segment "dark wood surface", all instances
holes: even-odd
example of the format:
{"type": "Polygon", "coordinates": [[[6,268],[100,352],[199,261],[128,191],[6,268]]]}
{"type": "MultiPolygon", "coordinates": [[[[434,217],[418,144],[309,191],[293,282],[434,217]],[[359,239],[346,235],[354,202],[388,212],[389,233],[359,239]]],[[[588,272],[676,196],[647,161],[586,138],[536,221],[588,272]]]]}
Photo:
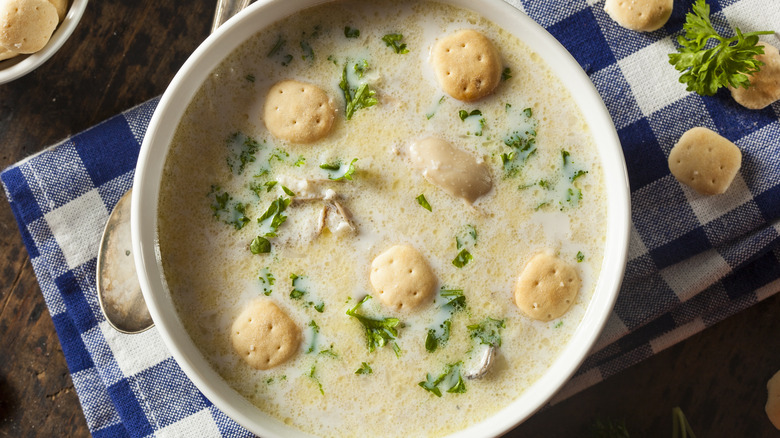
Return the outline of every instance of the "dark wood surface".
{"type": "MultiPolygon", "coordinates": [[[[169,0],[92,0],[74,35],[52,59],[28,76],[0,86],[0,165],[1,169],[61,139],[85,129],[124,110],[162,93],[179,67],[208,34],[215,2],[211,0],[176,2],[169,0]]],[[[780,434],[769,422],[763,409],[766,398],[766,382],[780,367],[780,296],[774,296],[684,341],[535,416],[507,435],[513,437],[561,437],[588,436],[588,429],[596,419],[622,419],[633,437],[671,437],[671,411],[674,406],[681,406],[699,437],[772,437],[780,434]]],[[[0,437],[90,436],[51,320],[7,201],[0,201],[0,437]]]]}

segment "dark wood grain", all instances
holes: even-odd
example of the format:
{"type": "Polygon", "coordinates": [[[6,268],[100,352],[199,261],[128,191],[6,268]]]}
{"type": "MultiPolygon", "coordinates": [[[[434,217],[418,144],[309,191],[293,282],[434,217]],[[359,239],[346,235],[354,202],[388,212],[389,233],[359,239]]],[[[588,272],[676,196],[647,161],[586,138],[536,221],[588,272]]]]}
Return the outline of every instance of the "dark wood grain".
{"type": "MultiPolygon", "coordinates": [[[[197,0],[183,3],[170,0],[92,0],[76,32],[57,55],[33,73],[10,84],[0,85],[0,167],[5,167],[52,144],[161,93],[186,58],[207,35],[215,1],[197,0]]],[[[513,437],[565,437],[584,436],[595,419],[624,419],[632,437],[671,437],[671,407],[682,406],[699,437],[765,437],[780,436],[763,413],[766,380],[780,368],[780,296],[772,297],[561,403],[539,413],[507,435],[513,437]]],[[[0,437],[90,436],[54,329],[7,201],[0,202],[0,437]]]]}

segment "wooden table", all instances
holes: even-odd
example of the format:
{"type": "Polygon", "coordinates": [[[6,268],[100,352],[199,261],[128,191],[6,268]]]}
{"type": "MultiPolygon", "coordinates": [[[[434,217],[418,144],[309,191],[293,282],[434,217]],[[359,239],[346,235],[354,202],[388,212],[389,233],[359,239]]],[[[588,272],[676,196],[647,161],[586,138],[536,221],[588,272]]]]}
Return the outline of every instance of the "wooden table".
{"type": "MultiPolygon", "coordinates": [[[[35,72],[12,83],[0,86],[0,166],[4,168],[58,141],[162,93],[179,67],[209,32],[215,1],[197,0],[182,3],[171,0],[91,1],[74,35],[55,56],[35,72]]],[[[761,437],[780,436],[768,421],[763,409],[766,398],[765,383],[780,366],[780,295],[777,295],[537,415],[507,435],[513,437],[561,437],[586,436],[595,419],[623,419],[633,436],[671,437],[671,408],[681,405],[699,437],[761,437]]],[[[77,438],[90,435],[53,326],[7,201],[1,200],[0,211],[0,437],[64,436],[77,438]]]]}

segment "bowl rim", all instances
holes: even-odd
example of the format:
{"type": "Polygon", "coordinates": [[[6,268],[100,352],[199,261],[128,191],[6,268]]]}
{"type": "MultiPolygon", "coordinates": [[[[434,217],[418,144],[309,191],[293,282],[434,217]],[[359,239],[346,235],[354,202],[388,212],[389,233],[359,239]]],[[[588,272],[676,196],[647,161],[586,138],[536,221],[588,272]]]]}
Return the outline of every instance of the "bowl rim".
{"type": "Polygon", "coordinates": [[[47,44],[40,51],[27,55],[19,55],[4,61],[0,61],[0,84],[8,83],[21,77],[35,70],[52,57],[65,43],[73,33],[82,18],[88,4],[88,0],[73,0],[63,20],[58,25],[47,44]]]}
{"type": "MultiPolygon", "coordinates": [[[[157,240],[157,208],[162,171],[169,144],[187,106],[202,83],[221,59],[258,31],[296,11],[332,1],[328,0],[303,0],[297,1],[259,0],[231,19],[201,44],[180,69],[163,95],[150,121],[140,152],[134,182],[131,210],[131,224],[134,258],[143,294],[161,337],[184,372],[207,398],[230,417],[254,433],[271,438],[286,436],[312,436],[288,426],[261,411],[228,385],[207,362],[182,326],[162,277],[157,240]]],[[[626,166],[617,132],[605,104],[588,77],[570,53],[547,31],[514,6],[502,0],[437,0],[475,11],[517,36],[534,51],[556,72],[587,121],[602,164],[607,195],[607,233],[601,271],[593,295],[582,320],[569,341],[545,373],[514,401],[486,419],[448,436],[453,437],[494,436],[503,434],[535,413],[570,379],[590,351],[610,316],[620,288],[627,260],[630,225],[630,193],[626,166]]]]}

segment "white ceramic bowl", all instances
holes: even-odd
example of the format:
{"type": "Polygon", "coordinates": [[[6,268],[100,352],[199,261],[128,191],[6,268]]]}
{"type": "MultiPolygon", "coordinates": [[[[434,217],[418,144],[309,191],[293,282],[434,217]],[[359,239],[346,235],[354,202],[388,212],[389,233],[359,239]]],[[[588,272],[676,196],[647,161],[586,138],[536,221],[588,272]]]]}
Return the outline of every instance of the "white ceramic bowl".
{"type": "Polygon", "coordinates": [[[27,55],[19,55],[8,60],[0,61],[0,84],[10,82],[23,76],[33,71],[45,62],[57,52],[71,35],[80,21],[87,6],[88,0],[72,0],[68,11],[62,22],[58,25],[49,41],[44,48],[37,52],[27,55]]]}
{"type": "MultiPolygon", "coordinates": [[[[225,56],[261,29],[298,10],[325,2],[325,0],[261,0],[223,25],[198,48],[175,77],[164,94],[150,123],[141,150],[135,176],[131,220],[135,260],[143,292],[151,314],[164,341],[183,370],[209,399],[229,416],[255,433],[267,438],[309,436],[283,424],[262,412],[234,390],[210,367],[185,330],[164,285],[163,274],[156,255],[157,205],[163,165],[174,132],[188,104],[205,79],[225,56]]],[[[446,0],[455,5],[477,11],[522,40],[557,72],[581,110],[589,125],[603,165],[607,196],[607,235],[601,275],[583,320],[568,344],[546,373],[517,399],[490,418],[452,435],[456,437],[497,436],[517,425],[538,410],[576,371],[600,333],[613,307],[625,268],[629,231],[629,186],[621,147],[613,124],[605,106],[589,79],[569,53],[545,30],[515,8],[501,0],[446,0]]]]}

